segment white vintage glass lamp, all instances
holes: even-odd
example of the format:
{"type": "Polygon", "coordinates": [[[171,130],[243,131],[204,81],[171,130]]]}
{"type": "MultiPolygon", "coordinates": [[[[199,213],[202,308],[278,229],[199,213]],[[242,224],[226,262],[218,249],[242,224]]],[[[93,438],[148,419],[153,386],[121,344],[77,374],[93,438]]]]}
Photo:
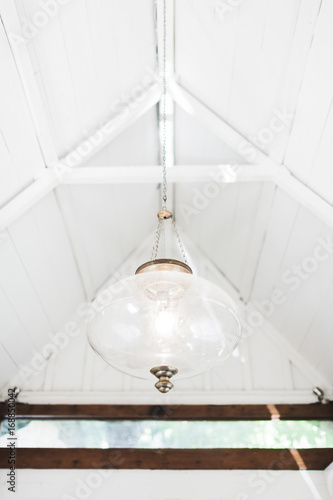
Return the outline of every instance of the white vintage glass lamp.
{"type": "Polygon", "coordinates": [[[167,393],[173,386],[170,378],[174,376],[178,379],[185,378],[199,374],[216,366],[226,359],[236,347],[241,337],[241,328],[236,305],[226,292],[214,284],[193,274],[188,262],[171,212],[167,210],[166,157],[166,79],[165,64],[166,58],[165,29],[166,25],[164,21],[163,128],[163,199],[162,210],[158,212],[158,225],[151,259],[139,267],[134,275],[120,281],[112,289],[112,294],[102,310],[96,306],[97,312],[87,325],[87,332],[89,343],[99,356],[113,367],[127,374],[141,378],[157,377],[158,381],[155,385],[160,392],[167,393]],[[157,257],[161,232],[168,219],[172,224],[184,261],[157,257]]]}

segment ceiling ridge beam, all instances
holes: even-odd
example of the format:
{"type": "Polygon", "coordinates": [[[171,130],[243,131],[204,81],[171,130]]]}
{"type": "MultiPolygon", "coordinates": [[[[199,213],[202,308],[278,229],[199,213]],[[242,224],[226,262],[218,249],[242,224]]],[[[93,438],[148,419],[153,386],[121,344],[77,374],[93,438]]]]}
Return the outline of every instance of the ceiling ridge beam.
{"type": "Polygon", "coordinates": [[[326,224],[333,229],[333,206],[313,191],[290,173],[286,166],[277,163],[264,153],[260,149],[223,120],[205,105],[176,82],[176,80],[171,80],[168,87],[170,94],[176,103],[189,114],[195,117],[205,126],[221,140],[239,154],[241,154],[239,147],[242,144],[248,144],[255,152],[255,163],[263,167],[269,168],[276,173],[269,179],[285,192],[317,216],[326,224]]]}

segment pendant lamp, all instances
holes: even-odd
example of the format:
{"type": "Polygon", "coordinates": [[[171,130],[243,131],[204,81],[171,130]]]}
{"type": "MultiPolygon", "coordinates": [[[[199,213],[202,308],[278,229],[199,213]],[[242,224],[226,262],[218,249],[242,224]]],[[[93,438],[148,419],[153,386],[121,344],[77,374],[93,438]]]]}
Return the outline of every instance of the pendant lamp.
{"type": "Polygon", "coordinates": [[[171,211],[167,210],[166,105],[166,0],[164,0],[163,88],[162,106],[163,110],[163,181],[162,206],[158,214],[158,223],[151,258],[137,269],[134,275],[119,281],[113,288],[112,294],[102,308],[96,306],[96,313],[87,323],[87,334],[90,345],[101,358],[113,367],[126,374],[145,379],[157,377],[158,381],[154,386],[162,393],[167,393],[174,387],[171,378],[180,379],[200,374],[216,366],[226,359],[236,347],[241,337],[241,328],[236,305],[229,295],[218,286],[193,274],[191,269],[171,211]],[[184,261],[167,258],[157,258],[161,233],[167,221],[171,222],[184,261]]]}

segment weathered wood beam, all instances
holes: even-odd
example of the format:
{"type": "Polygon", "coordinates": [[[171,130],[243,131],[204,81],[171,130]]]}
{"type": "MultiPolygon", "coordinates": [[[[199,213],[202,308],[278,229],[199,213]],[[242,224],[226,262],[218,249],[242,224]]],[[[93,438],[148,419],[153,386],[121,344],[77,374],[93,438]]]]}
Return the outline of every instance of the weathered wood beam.
{"type": "MultiPolygon", "coordinates": [[[[324,470],[333,460],[333,449],[326,448],[322,449],[90,449],[74,448],[70,449],[58,448],[16,448],[15,465],[17,469],[143,469],[184,470],[260,469],[275,470],[324,470]]],[[[9,452],[8,448],[1,448],[0,453],[0,468],[8,469],[8,460],[9,452]]]]}
{"type": "MultiPolygon", "coordinates": [[[[256,404],[230,405],[150,405],[92,404],[36,404],[16,403],[16,418],[27,419],[93,419],[116,420],[214,420],[222,421],[233,420],[333,420],[333,404],[279,404],[275,405],[271,404],[263,405],[256,404]]],[[[7,403],[0,403],[0,418],[5,418],[7,414],[7,403]]]]}

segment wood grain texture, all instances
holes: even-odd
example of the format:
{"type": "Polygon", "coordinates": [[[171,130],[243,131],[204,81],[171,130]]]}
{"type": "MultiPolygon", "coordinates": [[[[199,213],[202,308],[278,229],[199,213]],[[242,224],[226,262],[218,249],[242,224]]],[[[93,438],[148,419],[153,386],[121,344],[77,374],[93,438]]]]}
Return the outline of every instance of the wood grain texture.
{"type": "MultiPolygon", "coordinates": [[[[54,405],[40,404],[28,404],[16,403],[16,417],[30,419],[92,419],[119,420],[218,420],[269,420],[273,419],[288,420],[307,420],[311,419],[324,420],[333,420],[333,404],[306,404],[290,405],[286,404],[276,405],[165,405],[161,406],[155,405],[113,405],[103,404],[90,405],[78,404],[71,405],[59,404],[54,405]]],[[[0,403],[0,417],[6,417],[7,411],[7,403],[0,403]]]]}
{"type": "MultiPolygon", "coordinates": [[[[289,449],[165,449],[67,449],[40,448],[36,449],[22,448],[16,450],[16,468],[23,469],[139,469],[188,470],[255,469],[282,470],[323,470],[333,461],[333,449],[303,449],[299,450],[289,449]]],[[[0,468],[8,468],[8,449],[0,449],[0,468]]]]}

